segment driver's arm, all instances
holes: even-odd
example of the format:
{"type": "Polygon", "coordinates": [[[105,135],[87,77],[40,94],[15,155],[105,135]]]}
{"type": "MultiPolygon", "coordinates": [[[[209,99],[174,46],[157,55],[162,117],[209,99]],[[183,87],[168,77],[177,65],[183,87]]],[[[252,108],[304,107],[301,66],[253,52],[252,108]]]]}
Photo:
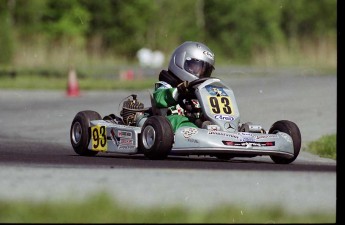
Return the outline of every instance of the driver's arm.
{"type": "Polygon", "coordinates": [[[156,106],[159,108],[164,108],[172,106],[174,106],[177,104],[177,100],[178,94],[177,88],[157,88],[153,94],[153,97],[156,103],[156,106]]]}

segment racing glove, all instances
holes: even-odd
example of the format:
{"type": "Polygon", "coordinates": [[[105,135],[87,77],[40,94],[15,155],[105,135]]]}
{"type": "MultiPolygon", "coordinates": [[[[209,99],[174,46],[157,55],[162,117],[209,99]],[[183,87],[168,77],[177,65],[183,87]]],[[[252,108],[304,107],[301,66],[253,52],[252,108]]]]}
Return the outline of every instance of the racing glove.
{"type": "Polygon", "coordinates": [[[180,94],[185,93],[188,91],[187,86],[188,88],[189,82],[187,81],[183,81],[185,82],[181,82],[180,85],[179,83],[177,87],[178,93],[182,93],[180,94]]]}

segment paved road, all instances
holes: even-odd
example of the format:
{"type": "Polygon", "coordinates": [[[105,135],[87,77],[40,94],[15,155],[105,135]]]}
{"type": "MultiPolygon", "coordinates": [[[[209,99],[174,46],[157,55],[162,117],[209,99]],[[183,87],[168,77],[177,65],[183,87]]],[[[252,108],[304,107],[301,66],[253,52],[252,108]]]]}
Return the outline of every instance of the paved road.
{"type": "MultiPolygon", "coordinates": [[[[18,199],[23,198],[34,200],[68,198],[81,198],[101,190],[106,190],[123,203],[136,205],[175,204],[179,203],[196,208],[211,207],[221,203],[240,204],[244,212],[251,207],[255,208],[272,204],[278,204],[291,211],[302,213],[306,211],[319,210],[334,212],[336,208],[336,161],[322,158],[303,151],[294,163],[289,165],[275,165],[269,158],[259,157],[244,159],[237,158],[229,162],[220,162],[210,158],[205,159],[173,157],[165,161],[152,162],[140,156],[125,156],[114,154],[99,154],[96,158],[80,157],[74,154],[69,141],[69,130],[72,119],[78,111],[89,109],[97,111],[102,115],[119,112],[119,102],[131,93],[137,93],[140,99],[145,105],[149,106],[149,90],[141,91],[86,92],[82,90],[80,98],[68,98],[63,91],[32,91],[0,90],[0,180],[0,198],[18,199]]],[[[336,133],[336,85],[337,81],[336,76],[321,76],[285,75],[253,77],[243,74],[233,77],[224,79],[234,90],[240,110],[242,122],[249,121],[260,124],[266,129],[277,120],[286,119],[294,121],[301,129],[303,146],[325,134],[336,133]]]]}

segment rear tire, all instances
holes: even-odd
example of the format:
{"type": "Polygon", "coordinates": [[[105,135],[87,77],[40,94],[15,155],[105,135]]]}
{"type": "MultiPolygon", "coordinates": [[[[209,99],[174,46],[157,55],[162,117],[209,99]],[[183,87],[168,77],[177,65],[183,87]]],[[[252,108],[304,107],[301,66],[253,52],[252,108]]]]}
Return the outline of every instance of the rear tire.
{"type": "Polygon", "coordinates": [[[288,164],[292,162],[296,159],[299,154],[301,146],[301,134],[299,129],[297,125],[293,122],[286,120],[281,120],[274,123],[269,130],[269,134],[274,134],[278,132],[282,132],[286,133],[291,136],[293,143],[294,153],[294,157],[289,159],[284,158],[276,156],[270,156],[273,161],[278,164],[288,164]]]}
{"type": "Polygon", "coordinates": [[[171,151],[174,140],[174,135],[172,127],[169,121],[166,117],[162,116],[152,116],[147,119],[144,124],[142,128],[141,133],[139,136],[139,148],[141,152],[143,152],[146,157],[153,160],[161,159],[165,159],[171,151]]]}
{"type": "Polygon", "coordinates": [[[91,138],[91,134],[90,123],[91,120],[101,120],[101,118],[100,114],[94,111],[88,110],[84,111],[82,111],[77,113],[72,122],[70,132],[70,140],[73,148],[76,153],[83,156],[92,156],[96,155],[99,151],[93,151],[88,149],[89,142],[91,138]]]}

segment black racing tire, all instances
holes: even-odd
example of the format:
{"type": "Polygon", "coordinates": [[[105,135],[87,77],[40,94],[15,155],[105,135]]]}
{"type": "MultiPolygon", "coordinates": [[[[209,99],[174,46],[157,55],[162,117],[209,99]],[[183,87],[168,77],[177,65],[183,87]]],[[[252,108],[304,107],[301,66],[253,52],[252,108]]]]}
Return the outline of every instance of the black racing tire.
{"type": "Polygon", "coordinates": [[[299,154],[301,147],[301,135],[300,131],[298,127],[294,122],[287,120],[281,120],[274,123],[269,130],[269,134],[274,134],[278,132],[282,132],[286,133],[291,136],[293,142],[294,152],[294,157],[289,159],[277,156],[270,156],[273,161],[278,164],[287,164],[291,163],[296,159],[299,154]]]}
{"type": "Polygon", "coordinates": [[[73,148],[76,153],[83,156],[94,156],[99,152],[97,151],[93,151],[88,149],[88,147],[91,137],[90,121],[93,120],[101,120],[101,118],[100,114],[94,111],[88,110],[84,111],[81,111],[77,113],[72,122],[70,132],[70,140],[73,148]]]}
{"type": "Polygon", "coordinates": [[[166,117],[162,116],[152,116],[147,119],[142,127],[141,133],[139,136],[139,150],[148,158],[154,160],[165,159],[171,151],[174,140],[174,135],[172,127],[169,121],[166,117]]]}

